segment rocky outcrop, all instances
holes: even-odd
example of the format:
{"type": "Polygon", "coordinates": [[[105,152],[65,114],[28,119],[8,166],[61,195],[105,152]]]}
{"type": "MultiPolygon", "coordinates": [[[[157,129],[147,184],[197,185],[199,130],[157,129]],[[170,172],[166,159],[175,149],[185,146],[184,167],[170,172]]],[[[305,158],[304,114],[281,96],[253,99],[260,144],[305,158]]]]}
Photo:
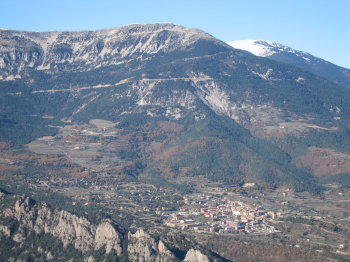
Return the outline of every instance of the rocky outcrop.
{"type": "MultiPolygon", "coordinates": [[[[59,239],[65,248],[69,244],[73,245],[76,249],[84,253],[90,250],[104,248],[107,254],[114,250],[117,255],[121,255],[122,251],[121,244],[121,238],[120,234],[109,220],[102,221],[102,223],[98,225],[93,224],[84,217],[80,217],[64,210],[53,209],[44,203],[37,204],[28,197],[22,197],[16,201],[14,206],[3,210],[1,215],[5,217],[15,219],[18,223],[18,229],[13,234],[13,240],[20,243],[26,240],[26,236],[29,231],[38,234],[49,234],[59,239]]],[[[1,225],[0,229],[5,236],[10,236],[9,230],[5,225],[1,225]]]]}
{"type": "Polygon", "coordinates": [[[101,223],[96,229],[94,243],[95,241],[95,249],[100,249],[98,248],[104,247],[106,248],[106,252],[109,253],[114,249],[119,256],[122,252],[121,248],[121,244],[120,246],[121,240],[119,234],[116,230],[115,227],[112,226],[111,221],[107,220],[101,223]]]}
{"type": "Polygon", "coordinates": [[[129,232],[128,237],[128,257],[131,261],[146,262],[162,262],[175,261],[198,262],[223,261],[223,259],[213,257],[212,259],[210,258],[199,250],[195,248],[191,248],[186,252],[184,252],[184,258],[177,257],[166,245],[162,240],[155,240],[150,234],[146,232],[142,229],[139,229],[133,234],[129,232]]]}
{"type": "Polygon", "coordinates": [[[209,258],[205,255],[200,252],[199,250],[191,249],[187,252],[185,259],[183,260],[186,262],[210,262],[209,258]]]}
{"type": "Polygon", "coordinates": [[[160,262],[175,261],[179,261],[172,252],[170,252],[163,242],[160,239],[158,242],[142,229],[139,229],[133,234],[129,232],[128,237],[128,256],[131,261],[148,262],[160,262]]]}

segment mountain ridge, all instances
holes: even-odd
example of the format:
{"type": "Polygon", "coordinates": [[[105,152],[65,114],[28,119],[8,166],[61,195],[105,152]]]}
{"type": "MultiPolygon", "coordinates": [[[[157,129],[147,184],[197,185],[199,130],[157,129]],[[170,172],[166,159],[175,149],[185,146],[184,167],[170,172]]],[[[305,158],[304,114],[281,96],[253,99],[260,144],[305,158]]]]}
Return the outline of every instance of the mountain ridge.
{"type": "Polygon", "coordinates": [[[117,64],[125,61],[127,57],[134,59],[143,59],[143,56],[151,55],[160,52],[168,52],[193,43],[199,40],[209,39],[213,40],[214,38],[208,34],[198,29],[188,29],[184,27],[166,23],[162,24],[147,24],[143,25],[137,24],[109,29],[92,31],[55,31],[41,32],[19,31],[8,30],[0,31],[1,42],[0,57],[0,71],[2,79],[9,80],[20,77],[20,72],[26,69],[45,70],[68,70],[64,65],[69,63],[69,70],[82,70],[117,64]],[[16,64],[17,58],[22,58],[22,63],[16,64]],[[122,43],[127,41],[129,44],[122,46],[122,43]],[[14,43],[13,39],[18,39],[14,43]]]}
{"type": "Polygon", "coordinates": [[[309,53],[302,51],[296,50],[288,46],[278,43],[272,41],[264,40],[237,40],[235,41],[228,42],[232,47],[250,52],[257,56],[266,57],[276,61],[287,63],[298,67],[325,78],[329,80],[345,86],[350,87],[350,69],[343,67],[337,65],[318,57],[314,56],[309,53]]]}

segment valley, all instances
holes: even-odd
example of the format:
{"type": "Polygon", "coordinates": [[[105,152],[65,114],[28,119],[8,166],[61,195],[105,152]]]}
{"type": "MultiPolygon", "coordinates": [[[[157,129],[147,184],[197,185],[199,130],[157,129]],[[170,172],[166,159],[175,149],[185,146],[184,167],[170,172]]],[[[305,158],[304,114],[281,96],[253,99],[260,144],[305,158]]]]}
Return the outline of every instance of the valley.
{"type": "MultiPolygon", "coordinates": [[[[104,214],[128,228],[134,224],[151,229],[179,232],[193,236],[200,242],[206,243],[213,238],[224,238],[225,242],[237,245],[244,242],[245,248],[241,247],[239,251],[233,248],[231,254],[225,257],[229,259],[239,258],[247,249],[258,248],[256,241],[264,245],[273,243],[288,247],[287,252],[310,252],[310,256],[322,257],[345,258],[349,256],[348,235],[350,231],[349,211],[350,205],[350,191],[342,189],[338,184],[329,185],[329,189],[321,195],[315,195],[305,192],[297,192],[287,187],[261,191],[253,182],[242,186],[226,185],[219,182],[213,182],[204,177],[197,178],[179,177],[167,179],[163,184],[152,184],[148,181],[142,182],[143,177],[141,173],[137,178],[119,173],[117,166],[126,166],[125,160],[118,158],[118,154],[111,152],[106,153],[98,151],[96,143],[107,143],[103,139],[120,134],[114,123],[95,119],[88,125],[63,127],[55,138],[45,137],[29,144],[27,148],[37,153],[6,151],[1,152],[3,172],[0,178],[0,187],[12,192],[25,193],[40,201],[45,201],[54,207],[63,208],[93,217],[97,214],[104,214]],[[87,158],[97,158],[98,162],[94,166],[91,159],[84,164],[87,158]],[[101,139],[91,139],[91,136],[101,136],[101,139]],[[88,133],[89,139],[81,135],[88,133]],[[25,166],[30,164],[31,171],[25,166]],[[54,164],[56,172],[52,172],[54,164]],[[188,185],[183,187],[178,185],[188,185]]],[[[219,251],[214,247],[213,252],[219,251]]]]}
{"type": "Polygon", "coordinates": [[[0,255],[12,261],[14,257],[43,261],[58,259],[62,250],[62,262],[74,257],[75,261],[143,261],[147,262],[186,261],[250,261],[350,261],[350,179],[350,90],[340,82],[325,78],[308,70],[236,49],[200,30],[164,23],[160,24],[137,25],[94,31],[58,32],[28,32],[9,30],[0,30],[0,99],[0,195],[0,255]]]}

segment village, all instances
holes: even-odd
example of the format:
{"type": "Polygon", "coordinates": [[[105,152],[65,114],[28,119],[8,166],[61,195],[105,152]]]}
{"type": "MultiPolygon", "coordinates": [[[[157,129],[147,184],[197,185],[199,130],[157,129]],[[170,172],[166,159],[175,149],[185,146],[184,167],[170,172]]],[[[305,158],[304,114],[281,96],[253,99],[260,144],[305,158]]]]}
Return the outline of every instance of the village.
{"type": "Polygon", "coordinates": [[[200,233],[234,234],[238,233],[259,234],[270,234],[279,232],[267,222],[282,217],[281,212],[273,211],[267,211],[253,199],[248,202],[249,198],[229,189],[218,186],[213,187],[213,183],[202,183],[203,188],[193,191],[189,194],[182,195],[178,190],[134,181],[118,181],[115,176],[100,172],[97,176],[91,173],[91,177],[73,177],[68,174],[57,177],[38,173],[34,176],[29,176],[18,172],[12,175],[12,180],[6,181],[23,181],[27,188],[42,191],[48,190],[71,198],[72,205],[89,206],[98,204],[112,210],[121,210],[132,213],[149,221],[158,221],[166,226],[184,230],[190,230],[200,233]]]}
{"type": "Polygon", "coordinates": [[[267,222],[276,219],[282,216],[281,212],[271,211],[267,211],[253,203],[248,204],[238,200],[238,194],[227,194],[223,191],[215,193],[207,193],[199,192],[181,196],[177,191],[160,187],[132,182],[124,183],[100,183],[87,178],[79,179],[74,179],[66,177],[61,177],[57,181],[52,178],[46,177],[42,177],[35,179],[24,179],[29,188],[43,189],[50,188],[54,192],[62,194],[72,198],[72,205],[79,204],[85,206],[97,204],[110,208],[112,206],[117,209],[135,213],[138,216],[150,221],[161,221],[166,226],[184,230],[190,230],[200,233],[237,234],[237,233],[258,234],[271,234],[280,232],[267,222]]]}
{"type": "Polygon", "coordinates": [[[270,234],[279,232],[272,226],[267,223],[268,219],[274,219],[281,215],[275,212],[268,212],[260,207],[253,207],[239,201],[229,199],[225,196],[218,196],[207,194],[194,194],[189,197],[184,197],[185,207],[180,208],[180,211],[171,213],[165,223],[167,226],[179,228],[185,230],[192,230],[201,233],[205,233],[209,232],[213,233],[226,234],[246,233],[255,234],[270,234]]]}

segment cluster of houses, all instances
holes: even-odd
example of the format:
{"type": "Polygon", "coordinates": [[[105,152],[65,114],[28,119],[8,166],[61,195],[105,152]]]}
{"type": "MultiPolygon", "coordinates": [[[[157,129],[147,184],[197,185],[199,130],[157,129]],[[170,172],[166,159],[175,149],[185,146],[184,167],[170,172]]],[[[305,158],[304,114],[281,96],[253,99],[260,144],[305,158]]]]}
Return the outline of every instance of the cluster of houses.
{"type": "Polygon", "coordinates": [[[244,233],[267,234],[276,233],[275,228],[267,223],[267,219],[274,219],[279,215],[274,212],[268,212],[261,208],[252,207],[239,201],[233,201],[226,198],[217,198],[210,196],[200,195],[198,199],[192,200],[185,198],[187,205],[178,212],[170,214],[165,224],[171,227],[175,227],[186,230],[193,230],[199,232],[235,233],[244,232],[244,233]]]}

